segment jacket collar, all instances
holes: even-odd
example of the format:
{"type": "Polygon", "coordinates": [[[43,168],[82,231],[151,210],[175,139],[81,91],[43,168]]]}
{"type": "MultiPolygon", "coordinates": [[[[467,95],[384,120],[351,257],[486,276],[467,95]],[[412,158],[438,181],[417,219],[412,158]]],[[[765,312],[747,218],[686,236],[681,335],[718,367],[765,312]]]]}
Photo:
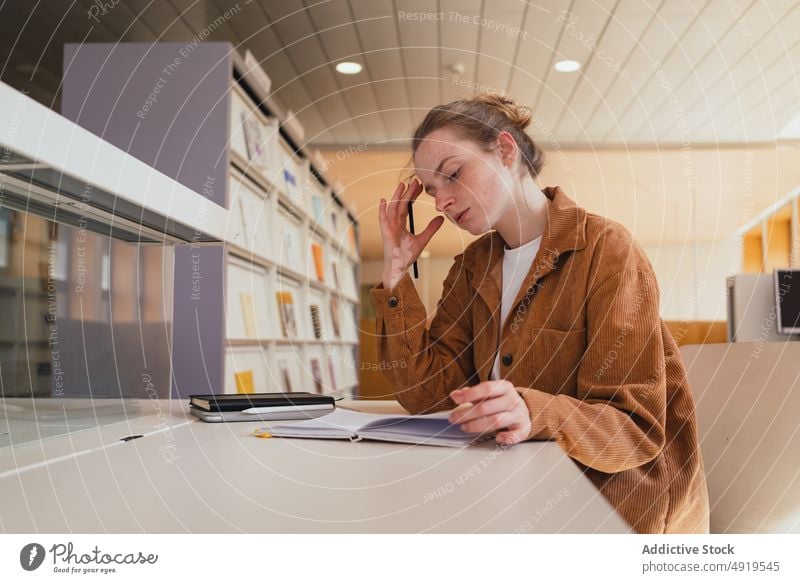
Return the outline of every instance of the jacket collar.
{"type": "MultiPolygon", "coordinates": [[[[565,195],[560,187],[545,187],[543,191],[550,201],[548,208],[548,220],[539,250],[533,263],[531,272],[536,274],[538,280],[551,271],[559,256],[569,251],[584,249],[586,245],[586,211],[565,195]]],[[[482,274],[487,275],[500,268],[505,242],[498,232],[492,230],[467,248],[464,253],[464,267],[479,277],[473,277],[473,281],[480,281],[482,274]]]]}

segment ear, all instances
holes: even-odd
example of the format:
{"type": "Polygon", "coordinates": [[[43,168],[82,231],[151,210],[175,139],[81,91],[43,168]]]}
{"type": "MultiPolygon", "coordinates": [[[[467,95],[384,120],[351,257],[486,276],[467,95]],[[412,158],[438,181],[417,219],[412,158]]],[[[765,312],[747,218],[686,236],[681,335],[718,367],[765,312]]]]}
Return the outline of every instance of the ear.
{"type": "Polygon", "coordinates": [[[497,149],[502,162],[505,166],[512,167],[516,161],[518,152],[518,146],[513,136],[508,131],[503,131],[498,134],[497,141],[497,149]]]}

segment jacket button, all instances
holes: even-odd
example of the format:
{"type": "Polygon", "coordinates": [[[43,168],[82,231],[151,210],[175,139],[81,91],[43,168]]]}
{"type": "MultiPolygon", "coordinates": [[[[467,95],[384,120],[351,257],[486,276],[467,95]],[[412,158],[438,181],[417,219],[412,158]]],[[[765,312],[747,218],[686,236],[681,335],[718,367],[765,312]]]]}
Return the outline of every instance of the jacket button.
{"type": "Polygon", "coordinates": [[[505,366],[509,366],[511,365],[513,361],[513,356],[509,353],[507,353],[502,356],[502,362],[505,366]]]}
{"type": "Polygon", "coordinates": [[[389,307],[394,308],[398,305],[398,301],[396,297],[392,296],[388,299],[388,303],[389,307]]]}

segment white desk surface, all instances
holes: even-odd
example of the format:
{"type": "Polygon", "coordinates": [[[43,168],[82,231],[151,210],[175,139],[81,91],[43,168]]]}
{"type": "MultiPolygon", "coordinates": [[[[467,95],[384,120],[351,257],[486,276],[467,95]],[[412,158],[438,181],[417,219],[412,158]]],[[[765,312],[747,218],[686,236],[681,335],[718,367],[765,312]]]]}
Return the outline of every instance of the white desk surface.
{"type": "MultiPolygon", "coordinates": [[[[553,442],[525,442],[502,451],[490,442],[464,449],[359,441],[256,438],[251,433],[264,423],[250,422],[210,424],[190,421],[187,404],[161,400],[161,408],[142,400],[141,411],[150,415],[24,446],[0,450],[0,530],[4,532],[217,533],[400,533],[629,532],[627,525],[559,447],[553,442]],[[137,433],[146,436],[122,443],[118,438],[137,433]]],[[[401,412],[400,406],[392,402],[349,401],[338,405],[373,412],[401,412]]]]}

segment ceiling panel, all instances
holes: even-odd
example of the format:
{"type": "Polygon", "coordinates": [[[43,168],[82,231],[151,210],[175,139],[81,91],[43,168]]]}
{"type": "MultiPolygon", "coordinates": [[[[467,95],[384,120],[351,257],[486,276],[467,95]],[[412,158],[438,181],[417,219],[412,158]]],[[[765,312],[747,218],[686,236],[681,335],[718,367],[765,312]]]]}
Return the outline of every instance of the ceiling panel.
{"type": "Polygon", "coordinates": [[[556,132],[560,135],[569,136],[574,140],[585,139],[584,131],[587,121],[597,114],[608,116],[612,111],[606,101],[605,94],[610,85],[618,78],[626,78],[630,75],[626,66],[628,56],[635,47],[653,17],[652,11],[644,8],[640,0],[622,0],[616,7],[608,25],[608,29],[594,49],[594,58],[583,70],[577,87],[567,108],[562,111],[560,120],[556,124],[556,132]]]}
{"type": "Polygon", "coordinates": [[[192,36],[191,31],[172,4],[166,1],[158,2],[150,0],[130,0],[126,3],[156,35],[158,42],[167,42],[180,41],[192,36]]]}
{"type": "Polygon", "coordinates": [[[400,52],[407,81],[411,119],[415,125],[423,118],[426,111],[441,101],[441,84],[442,72],[438,48],[439,40],[439,25],[437,19],[426,17],[436,9],[428,0],[403,0],[395,2],[397,10],[397,36],[402,48],[400,52]]]}
{"type": "Polygon", "coordinates": [[[477,59],[476,49],[480,32],[479,19],[476,23],[475,16],[480,16],[483,2],[479,0],[466,0],[462,2],[455,0],[440,0],[440,10],[445,13],[458,12],[469,14],[474,16],[465,22],[457,21],[453,19],[444,19],[439,22],[440,58],[443,69],[442,73],[444,77],[441,83],[441,103],[448,103],[474,93],[475,79],[475,66],[477,59]],[[458,64],[463,68],[463,72],[457,73],[446,68],[458,64]]]}
{"type": "MultiPolygon", "coordinates": [[[[406,84],[403,60],[398,45],[397,28],[395,22],[395,13],[390,0],[351,0],[351,7],[355,18],[356,26],[363,47],[365,64],[369,73],[369,81],[373,84],[378,105],[382,112],[382,122],[388,134],[386,140],[406,140],[412,125],[409,108],[410,98],[406,84]]],[[[353,143],[351,139],[343,143],[353,143]]]]}
{"type": "MultiPolygon", "coordinates": [[[[496,88],[502,92],[507,93],[511,70],[514,65],[522,39],[522,26],[530,9],[528,4],[520,2],[503,3],[495,2],[487,2],[478,23],[480,30],[475,77],[483,85],[496,88]]],[[[475,22],[475,16],[461,10],[457,12],[460,21],[475,22]]]]}
{"type": "Polygon", "coordinates": [[[656,123],[651,120],[641,120],[639,128],[632,132],[632,140],[649,140],[660,131],[676,123],[673,113],[677,104],[686,110],[702,91],[702,81],[693,71],[693,63],[702,61],[705,56],[713,51],[718,38],[722,38],[736,26],[736,15],[726,6],[708,4],[682,36],[675,49],[661,62],[660,75],[650,79],[648,83],[640,92],[640,97],[643,102],[648,104],[649,117],[658,117],[661,113],[661,119],[666,119],[666,123],[656,123]],[[669,82],[671,90],[665,90],[664,79],[669,82]]]}
{"type": "MultiPolygon", "coordinates": [[[[596,2],[574,2],[567,13],[560,13],[556,20],[563,28],[554,57],[555,61],[566,60],[574,60],[585,65],[590,64],[593,56],[592,46],[602,42],[617,0],[605,0],[596,2]]],[[[565,109],[574,89],[581,78],[581,72],[561,73],[549,70],[545,77],[545,85],[539,93],[534,106],[535,115],[545,126],[553,128],[565,109]]]]}
{"type": "Polygon", "coordinates": [[[623,80],[617,79],[608,92],[608,101],[614,104],[614,115],[609,118],[593,118],[587,122],[589,135],[602,136],[599,141],[611,131],[621,131],[623,136],[632,131],[636,130],[648,113],[648,106],[642,103],[639,96],[641,89],[657,74],[657,66],[675,49],[680,38],[697,17],[695,8],[682,2],[662,2],[645,35],[634,49],[627,67],[632,74],[623,80]]]}
{"type": "Polygon", "coordinates": [[[511,72],[512,77],[508,92],[524,103],[532,107],[550,68],[552,65],[553,53],[562,29],[562,23],[558,21],[563,11],[567,11],[572,2],[568,0],[555,0],[548,2],[531,3],[526,15],[515,68],[511,72]]]}
{"type": "MultiPolygon", "coordinates": [[[[309,14],[314,25],[328,65],[332,65],[345,60],[356,61],[366,66],[358,33],[351,12],[349,2],[345,0],[332,0],[328,2],[309,5],[309,14]]],[[[352,123],[356,126],[360,140],[369,143],[379,142],[386,139],[387,135],[374,87],[370,80],[370,73],[368,67],[358,75],[336,75],[345,103],[354,105],[350,110],[352,117],[352,123]]]]}
{"type": "Polygon", "coordinates": [[[694,142],[773,140],[775,127],[799,112],[791,86],[800,65],[800,3],[792,0],[592,0],[436,0],[255,0],[239,3],[240,12],[220,23],[219,18],[234,5],[228,0],[133,0],[115,6],[95,22],[86,17],[93,0],[81,0],[68,14],[69,0],[36,4],[20,0],[7,0],[0,8],[0,47],[10,62],[2,78],[33,91],[43,101],[56,104],[64,43],[84,40],[112,42],[161,40],[190,42],[195,39],[230,41],[241,51],[250,49],[273,80],[275,99],[296,113],[316,144],[405,143],[416,124],[431,106],[485,90],[507,92],[534,110],[537,125],[531,133],[552,148],[582,146],[676,144],[686,135],[694,142]],[[574,57],[584,65],[577,74],[556,74],[551,67],[555,60],[574,57]],[[351,77],[335,73],[334,64],[348,57],[364,64],[364,71],[351,77]],[[12,52],[11,47],[23,25],[26,32],[12,52]],[[41,59],[41,65],[29,81],[31,66],[41,59]]]}

